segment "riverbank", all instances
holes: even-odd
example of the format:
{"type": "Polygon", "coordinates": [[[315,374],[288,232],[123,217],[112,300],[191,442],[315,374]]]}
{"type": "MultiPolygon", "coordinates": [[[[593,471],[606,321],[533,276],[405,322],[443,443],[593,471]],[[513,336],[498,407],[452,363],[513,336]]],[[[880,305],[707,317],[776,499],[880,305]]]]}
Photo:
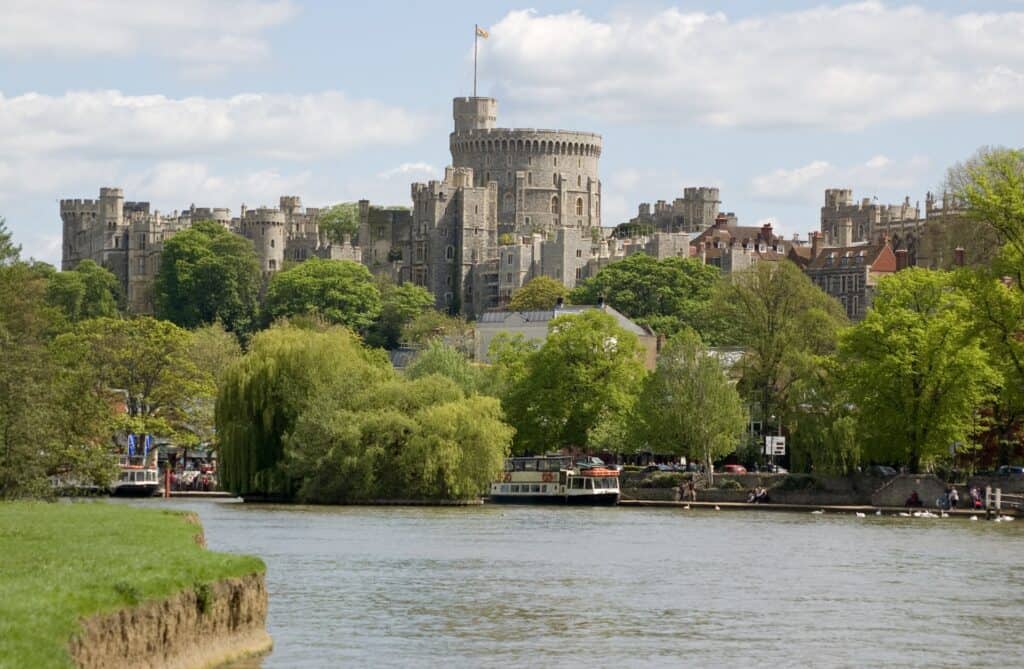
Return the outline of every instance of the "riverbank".
{"type": "Polygon", "coordinates": [[[94,502],[72,503],[17,503],[0,503],[0,545],[4,546],[0,574],[0,667],[153,667],[212,666],[240,656],[269,650],[270,640],[265,630],[267,603],[263,563],[259,558],[208,551],[195,515],[94,502]]]}
{"type": "MultiPolygon", "coordinates": [[[[985,509],[955,509],[943,511],[933,508],[908,508],[896,506],[848,505],[817,505],[774,503],[718,502],[705,502],[658,500],[633,500],[620,500],[619,506],[630,508],[673,508],[685,510],[745,510],[812,513],[819,512],[850,515],[895,516],[927,512],[939,517],[944,514],[948,517],[967,519],[974,517],[978,519],[986,519],[985,509]]],[[[1015,509],[1003,509],[999,515],[1011,517],[1020,517],[1020,512],[1015,509]]]]}

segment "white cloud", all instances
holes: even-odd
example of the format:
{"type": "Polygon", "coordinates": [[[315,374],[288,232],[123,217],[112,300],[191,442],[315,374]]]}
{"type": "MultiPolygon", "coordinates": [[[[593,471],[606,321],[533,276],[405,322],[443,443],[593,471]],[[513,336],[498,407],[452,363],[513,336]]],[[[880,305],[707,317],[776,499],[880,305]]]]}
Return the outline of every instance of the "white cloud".
{"type": "Polygon", "coordinates": [[[846,166],[836,166],[820,159],[796,168],[779,168],[769,173],[752,177],[751,190],[759,198],[766,201],[799,204],[821,203],[825,188],[852,188],[856,194],[870,195],[882,191],[913,188],[919,185],[927,171],[928,161],[922,157],[914,157],[904,161],[895,161],[883,155],[876,155],[864,163],[846,166]]]}
{"type": "Polygon", "coordinates": [[[286,22],[297,14],[296,6],[286,0],[176,0],[172,2],[141,2],[134,0],[6,0],[0,25],[0,54],[6,52],[12,57],[35,56],[127,56],[146,54],[178,61],[186,73],[205,75],[221,73],[229,67],[261,61],[269,54],[269,47],[264,36],[265,31],[286,22]]]}
{"type": "Polygon", "coordinates": [[[416,174],[439,175],[439,170],[432,165],[425,162],[415,162],[411,163],[404,163],[394,168],[379,173],[378,177],[385,180],[392,179],[396,177],[405,177],[416,174]]]}
{"type": "Polygon", "coordinates": [[[72,155],[106,160],[128,157],[152,158],[160,160],[206,156],[256,157],[281,160],[304,160],[332,157],[366,146],[406,144],[420,137],[427,126],[423,119],[400,108],[367,99],[353,99],[334,91],[303,95],[245,94],[222,98],[194,97],[175,99],[161,95],[131,96],[115,91],[83,91],[54,96],[30,93],[14,97],[0,96],[0,156],[40,157],[50,155],[72,155]]]}
{"type": "Polygon", "coordinates": [[[689,12],[674,8],[643,16],[622,13],[600,22],[578,11],[544,16],[532,10],[510,12],[493,27],[481,57],[486,77],[494,80],[497,94],[543,110],[577,114],[581,108],[609,121],[650,121],[735,127],[803,126],[854,129],[885,121],[912,119],[941,114],[1024,110],[1024,12],[950,14],[917,6],[891,6],[872,1],[778,13],[733,20],[723,13],[689,12]]]}

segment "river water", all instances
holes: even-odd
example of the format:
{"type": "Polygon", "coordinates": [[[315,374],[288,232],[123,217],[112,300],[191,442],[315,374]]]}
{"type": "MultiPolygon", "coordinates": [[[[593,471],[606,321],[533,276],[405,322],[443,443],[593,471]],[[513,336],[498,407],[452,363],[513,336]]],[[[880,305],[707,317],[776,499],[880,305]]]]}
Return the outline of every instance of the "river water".
{"type": "Polygon", "coordinates": [[[609,508],[596,509],[495,506],[448,508],[260,506],[221,502],[169,500],[144,503],[198,511],[211,549],[260,555],[266,561],[270,604],[268,626],[276,648],[254,665],[266,668],[447,666],[452,667],[560,667],[734,666],[905,667],[1021,667],[1024,644],[1024,519],[1013,523],[822,514],[609,508]]]}

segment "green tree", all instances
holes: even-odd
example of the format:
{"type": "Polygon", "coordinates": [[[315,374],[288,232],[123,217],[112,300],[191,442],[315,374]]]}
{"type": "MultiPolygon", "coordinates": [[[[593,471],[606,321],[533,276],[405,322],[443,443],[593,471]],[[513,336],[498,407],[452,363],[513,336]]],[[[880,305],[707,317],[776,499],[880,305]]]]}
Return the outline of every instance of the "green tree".
{"type": "Polygon", "coordinates": [[[999,242],[1013,247],[1018,257],[1024,257],[1024,149],[990,148],[981,148],[969,161],[951,167],[947,175],[946,186],[965,205],[967,217],[982,228],[988,227],[995,231],[999,242]]]}
{"type": "Polygon", "coordinates": [[[21,245],[14,245],[12,233],[6,228],[6,219],[0,215],[0,267],[18,261],[21,250],[21,245]]]}
{"type": "Polygon", "coordinates": [[[103,398],[113,390],[123,393],[127,408],[127,418],[120,427],[126,431],[151,433],[155,432],[168,433],[187,428],[188,407],[198,398],[214,393],[212,379],[196,367],[189,355],[191,336],[189,332],[169,322],[147,317],[130,319],[98,318],[80,322],[74,329],[57,337],[54,346],[61,362],[82,361],[92,372],[93,394],[103,398]]]}
{"type": "Polygon", "coordinates": [[[357,331],[363,331],[375,321],[381,312],[381,296],[368,269],[359,263],[350,261],[324,260],[314,258],[274,275],[268,289],[265,302],[266,313],[272,319],[303,315],[317,315],[329,323],[343,325],[357,331]]]}
{"type": "Polygon", "coordinates": [[[411,379],[417,379],[433,374],[441,375],[455,382],[466,395],[470,395],[476,392],[481,383],[481,372],[473,365],[465,354],[439,340],[435,339],[430,341],[425,349],[418,353],[406,370],[406,375],[411,379]]]}
{"type": "Polygon", "coordinates": [[[381,301],[381,310],[378,319],[371,328],[366,339],[368,344],[389,349],[396,349],[401,342],[403,329],[418,316],[433,308],[435,301],[434,296],[423,287],[410,283],[396,285],[388,281],[380,285],[381,301]]]}
{"type": "Polygon", "coordinates": [[[346,237],[352,238],[356,236],[359,230],[359,211],[357,202],[336,204],[321,210],[317,217],[317,222],[320,229],[324,231],[332,242],[340,244],[344,242],[346,237]]]}
{"type": "Polygon", "coordinates": [[[644,254],[634,254],[599,271],[597,275],[581,283],[568,295],[574,304],[596,304],[602,298],[613,307],[640,324],[646,325],[659,334],[671,335],[687,325],[705,336],[711,336],[708,304],[719,277],[719,269],[704,264],[695,259],[675,257],[658,260],[644,254]]]}
{"type": "Polygon", "coordinates": [[[173,236],[164,243],[159,270],[154,282],[154,294],[157,316],[187,329],[219,321],[231,332],[246,333],[252,328],[261,282],[259,265],[252,243],[243,237],[232,233],[214,221],[200,221],[173,236]]]}
{"type": "Polygon", "coordinates": [[[730,273],[717,287],[710,309],[720,316],[729,334],[729,343],[742,346],[746,352],[735,370],[740,376],[740,391],[747,401],[758,405],[765,428],[771,415],[782,416],[794,406],[789,397],[795,384],[818,372],[821,357],[834,351],[838,332],[848,322],[840,304],[813,284],[796,265],[788,261],[758,263],[748,270],[730,273]]]}
{"type": "Polygon", "coordinates": [[[851,397],[856,408],[859,432],[875,459],[905,462],[914,473],[948,455],[953,445],[966,443],[979,427],[977,411],[989,400],[1000,379],[989,363],[970,318],[972,306],[963,293],[954,290],[953,275],[912,267],[880,281],[873,305],[865,319],[842,336],[840,354],[851,397]]]}
{"type": "Polygon", "coordinates": [[[735,387],[726,376],[718,359],[708,354],[695,332],[683,331],[671,337],[661,353],[655,371],[647,378],[638,405],[638,439],[655,452],[682,455],[704,463],[711,483],[714,461],[735,451],[746,429],[747,417],[744,405],[735,387]]]}
{"type": "Polygon", "coordinates": [[[856,422],[851,412],[851,406],[842,369],[835,355],[819,356],[808,368],[811,372],[794,381],[789,393],[790,410],[786,413],[787,447],[791,471],[812,471],[816,473],[841,476],[853,473],[861,461],[861,448],[856,432],[856,422]]]}
{"type": "Polygon", "coordinates": [[[337,326],[321,331],[284,326],[276,326],[254,336],[247,354],[228,368],[219,387],[216,408],[216,423],[220,452],[221,481],[226,488],[238,494],[264,494],[290,496],[294,493],[292,481],[284,470],[284,441],[295,425],[297,419],[314,398],[328,396],[337,398],[339,410],[365,389],[376,386],[394,374],[387,359],[364,348],[352,332],[337,326]]]}
{"type": "Polygon", "coordinates": [[[112,478],[116,462],[109,451],[110,405],[90,392],[91,382],[88,370],[81,360],[59,360],[54,356],[49,337],[62,316],[46,300],[48,277],[36,268],[19,261],[11,243],[0,240],[0,246],[7,244],[5,261],[0,261],[0,498],[53,495],[49,477],[56,476],[77,484],[106,486],[112,478]]]}
{"type": "Polygon", "coordinates": [[[115,274],[86,258],[74,270],[56,273],[50,278],[47,290],[47,299],[49,303],[60,308],[71,322],[92,318],[107,317],[115,317],[118,313],[118,305],[121,300],[121,288],[115,274]]]}
{"type": "Polygon", "coordinates": [[[564,299],[568,293],[566,287],[558,280],[545,276],[537,276],[526,283],[520,288],[514,292],[508,306],[510,310],[519,311],[542,310],[552,309],[560,298],[564,299]]]}
{"type": "Polygon", "coordinates": [[[582,313],[560,316],[549,322],[548,336],[543,346],[526,360],[524,375],[510,390],[503,403],[511,423],[516,429],[517,450],[538,453],[561,448],[589,449],[591,432],[598,425],[632,409],[645,373],[641,359],[641,348],[635,335],[620,328],[611,316],[597,310],[589,310],[582,313]]]}
{"type": "Polygon", "coordinates": [[[402,327],[402,341],[414,345],[423,346],[434,339],[441,338],[463,352],[469,354],[473,349],[474,330],[471,324],[461,317],[449,315],[433,309],[429,309],[420,313],[402,327]]]}

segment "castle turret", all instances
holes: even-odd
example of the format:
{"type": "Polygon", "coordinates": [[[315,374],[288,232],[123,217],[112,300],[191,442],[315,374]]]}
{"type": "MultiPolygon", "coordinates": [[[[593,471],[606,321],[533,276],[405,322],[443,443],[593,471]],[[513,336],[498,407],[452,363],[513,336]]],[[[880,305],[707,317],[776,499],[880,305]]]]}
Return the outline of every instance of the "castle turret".
{"type": "Polygon", "coordinates": [[[455,125],[455,132],[491,129],[495,127],[497,114],[497,102],[495,98],[477,97],[454,98],[453,105],[453,114],[455,125]]]}
{"type": "Polygon", "coordinates": [[[268,208],[248,209],[241,221],[241,234],[252,241],[264,273],[272,273],[282,269],[284,258],[286,217],[284,213],[277,209],[268,208]]]}

